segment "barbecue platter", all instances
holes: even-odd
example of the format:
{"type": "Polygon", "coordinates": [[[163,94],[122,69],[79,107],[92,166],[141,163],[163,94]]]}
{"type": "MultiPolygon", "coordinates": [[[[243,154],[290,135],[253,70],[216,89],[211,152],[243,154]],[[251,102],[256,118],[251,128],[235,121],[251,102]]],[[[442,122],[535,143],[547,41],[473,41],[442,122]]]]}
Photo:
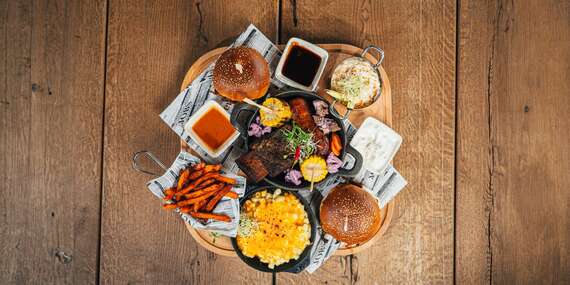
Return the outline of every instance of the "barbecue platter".
{"type": "Polygon", "coordinates": [[[222,255],[236,256],[255,269],[270,272],[299,272],[308,267],[311,251],[320,236],[331,235],[341,244],[333,254],[344,255],[358,252],[368,247],[385,232],[390,222],[394,208],[393,201],[380,208],[379,199],[352,179],[363,174],[369,157],[392,158],[397,150],[392,150],[391,156],[371,156],[367,135],[355,133],[362,138],[358,150],[349,143],[358,127],[366,118],[391,125],[391,93],[387,76],[380,64],[384,56],[380,48],[380,59],[355,46],[335,44],[316,45],[293,37],[278,56],[267,55],[273,50],[248,47],[244,41],[251,39],[241,34],[232,47],[213,50],[197,60],[185,75],[181,94],[168,109],[160,116],[182,137],[182,152],[169,169],[150,155],[167,173],[149,182],[147,187],[163,200],[163,209],[179,211],[196,241],[209,250],[222,255]],[[207,93],[200,93],[201,82],[211,80],[207,93]],[[200,96],[208,98],[196,104],[200,96]]]}

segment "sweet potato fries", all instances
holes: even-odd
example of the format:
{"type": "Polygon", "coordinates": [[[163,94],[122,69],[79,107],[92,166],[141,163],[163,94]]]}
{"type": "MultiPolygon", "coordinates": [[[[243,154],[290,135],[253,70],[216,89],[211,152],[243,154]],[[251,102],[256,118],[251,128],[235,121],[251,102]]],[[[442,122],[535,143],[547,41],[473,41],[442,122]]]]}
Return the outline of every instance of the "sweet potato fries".
{"type": "Polygon", "coordinates": [[[238,199],[238,193],[231,191],[232,187],[237,181],[232,178],[223,176],[220,172],[222,165],[207,165],[203,163],[199,163],[181,171],[176,185],[164,191],[164,201],[166,202],[163,206],[164,209],[172,210],[178,208],[180,212],[189,214],[193,217],[199,219],[206,220],[210,219],[227,222],[232,221],[229,216],[211,213],[224,196],[234,199],[238,199]]]}

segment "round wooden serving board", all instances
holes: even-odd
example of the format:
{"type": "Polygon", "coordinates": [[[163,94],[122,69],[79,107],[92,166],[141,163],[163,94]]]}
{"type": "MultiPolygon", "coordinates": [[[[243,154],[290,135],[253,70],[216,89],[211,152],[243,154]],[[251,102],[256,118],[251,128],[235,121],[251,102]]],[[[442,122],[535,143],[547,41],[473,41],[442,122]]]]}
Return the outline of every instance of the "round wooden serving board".
{"type": "MultiPolygon", "coordinates": [[[[382,94],[379,100],[372,105],[364,109],[352,111],[349,117],[350,122],[357,127],[368,117],[373,117],[381,121],[390,126],[392,125],[392,105],[390,84],[385,70],[380,65],[379,69],[382,79],[382,94]]],[[[324,93],[323,89],[328,87],[331,75],[336,65],[346,58],[353,56],[360,56],[362,49],[351,45],[343,44],[320,44],[320,46],[329,52],[329,58],[325,70],[321,79],[317,93],[321,96],[325,98],[330,102],[331,100],[330,96],[324,93]]],[[[202,246],[211,251],[217,254],[225,256],[237,257],[229,238],[224,236],[214,237],[209,231],[201,230],[197,230],[186,224],[188,230],[196,241],[202,246]]],[[[333,255],[342,256],[357,253],[368,248],[385,233],[389,226],[393,215],[395,205],[393,200],[388,205],[381,209],[382,223],[381,227],[375,236],[370,240],[365,243],[352,246],[351,247],[341,246],[333,255]]],[[[196,60],[187,72],[181,86],[181,90],[185,89],[189,84],[213,62],[218,58],[218,56],[227,48],[217,48],[205,54],[196,60]]],[[[194,153],[183,140],[180,145],[184,150],[194,153]]],[[[373,64],[378,61],[370,54],[365,55],[373,64]]],[[[337,103],[339,111],[344,112],[337,103]]]]}

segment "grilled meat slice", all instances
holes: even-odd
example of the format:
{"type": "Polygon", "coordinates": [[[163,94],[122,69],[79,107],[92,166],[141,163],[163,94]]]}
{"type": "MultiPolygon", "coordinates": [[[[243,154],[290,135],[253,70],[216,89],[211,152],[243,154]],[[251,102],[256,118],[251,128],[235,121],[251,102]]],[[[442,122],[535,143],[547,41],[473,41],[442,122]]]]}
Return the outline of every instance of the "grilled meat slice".
{"type": "Polygon", "coordinates": [[[327,136],[316,125],[312,116],[310,107],[306,100],[301,97],[290,100],[289,102],[293,115],[293,121],[306,131],[310,131],[313,135],[313,140],[317,146],[317,154],[324,156],[327,156],[329,152],[329,142],[327,136]]]}
{"type": "Polygon", "coordinates": [[[311,111],[310,107],[305,99],[300,97],[290,100],[289,104],[293,115],[292,118],[295,123],[305,130],[309,131],[315,129],[316,125],[312,117],[311,111]]]}
{"type": "Polygon", "coordinates": [[[328,137],[317,127],[316,127],[312,130],[313,138],[314,143],[315,141],[316,147],[316,152],[317,154],[322,156],[327,157],[330,151],[330,145],[328,137]]]}
{"type": "Polygon", "coordinates": [[[272,133],[268,136],[263,138],[250,146],[251,149],[257,151],[265,151],[269,149],[281,148],[286,149],[287,143],[283,136],[282,129],[291,130],[291,125],[287,124],[281,127],[273,129],[272,133]]]}
{"type": "Polygon", "coordinates": [[[281,128],[274,131],[268,138],[263,140],[258,143],[252,145],[252,149],[257,152],[258,152],[265,167],[268,171],[271,178],[279,175],[292,166],[294,158],[290,153],[290,150],[287,148],[288,144],[283,135],[281,129],[291,129],[291,125],[286,125],[281,128]]]}
{"type": "Polygon", "coordinates": [[[257,183],[267,176],[269,173],[265,167],[257,152],[252,151],[243,155],[236,160],[238,166],[247,176],[251,180],[257,183]]]}
{"type": "MultiPolygon", "coordinates": [[[[262,139],[258,142],[251,145],[251,151],[243,155],[236,161],[241,170],[251,179],[257,182],[264,178],[266,176],[274,177],[279,175],[291,167],[294,161],[294,157],[287,148],[287,143],[284,138],[280,128],[273,131],[270,136],[262,139]]],[[[286,125],[281,128],[291,129],[291,125],[286,125]]]]}

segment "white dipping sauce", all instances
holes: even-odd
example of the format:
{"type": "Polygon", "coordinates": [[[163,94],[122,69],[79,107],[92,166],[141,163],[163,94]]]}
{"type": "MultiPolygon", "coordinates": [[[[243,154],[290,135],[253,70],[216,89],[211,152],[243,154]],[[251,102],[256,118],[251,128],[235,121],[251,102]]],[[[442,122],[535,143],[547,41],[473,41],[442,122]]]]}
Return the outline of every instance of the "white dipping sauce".
{"type": "Polygon", "coordinates": [[[356,133],[353,139],[351,140],[350,145],[360,152],[363,158],[364,162],[363,168],[374,172],[378,174],[382,173],[386,168],[397,152],[402,142],[402,137],[392,129],[376,119],[368,117],[363,123],[356,133]]]}

